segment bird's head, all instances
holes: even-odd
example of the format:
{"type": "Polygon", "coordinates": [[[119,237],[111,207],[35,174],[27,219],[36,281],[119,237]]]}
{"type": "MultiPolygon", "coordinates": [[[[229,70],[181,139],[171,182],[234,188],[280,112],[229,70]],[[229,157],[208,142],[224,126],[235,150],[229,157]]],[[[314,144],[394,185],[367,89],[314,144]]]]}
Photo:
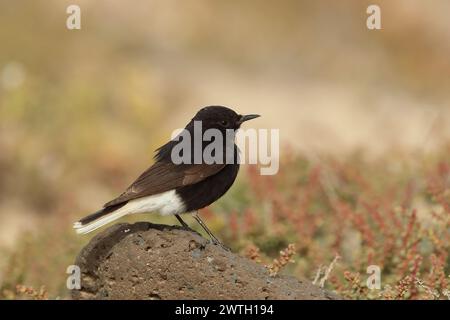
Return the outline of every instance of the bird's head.
{"type": "Polygon", "coordinates": [[[259,117],[260,116],[256,114],[244,115],[240,115],[231,109],[223,106],[207,106],[198,111],[194,118],[191,120],[196,121],[201,121],[203,130],[212,129],[210,128],[218,129],[223,132],[228,129],[236,130],[240,128],[241,124],[246,121],[259,117]]]}

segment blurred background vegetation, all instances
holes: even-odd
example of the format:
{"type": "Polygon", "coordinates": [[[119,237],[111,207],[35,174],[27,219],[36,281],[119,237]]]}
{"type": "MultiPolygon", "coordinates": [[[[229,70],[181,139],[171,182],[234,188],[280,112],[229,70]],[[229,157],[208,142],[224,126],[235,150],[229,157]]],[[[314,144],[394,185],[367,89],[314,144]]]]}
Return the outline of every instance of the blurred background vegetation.
{"type": "MultiPolygon", "coordinates": [[[[443,297],[448,289],[450,175],[449,171],[450,109],[450,1],[377,1],[382,11],[382,30],[372,32],[366,28],[366,8],[372,1],[214,1],[143,1],[128,3],[116,0],[26,0],[0,2],[0,278],[0,298],[15,298],[17,285],[45,287],[49,298],[66,298],[65,271],[89,236],[76,236],[71,229],[72,222],[91,212],[123,190],[152,160],[153,150],[167,140],[174,129],[182,127],[201,106],[216,104],[227,105],[242,113],[258,113],[263,116],[251,125],[281,129],[281,173],[274,177],[256,177],[252,168],[245,165],[233,190],[202,214],[229,246],[246,254],[257,251],[268,262],[290,243],[296,243],[297,253],[286,272],[313,279],[320,266],[329,264],[337,254],[341,257],[326,286],[352,298],[433,298],[432,287],[443,297]],[[368,262],[382,265],[385,282],[393,287],[378,295],[361,287],[368,262]],[[82,30],[66,29],[66,6],[77,3],[82,9],[82,30]],[[426,281],[421,288],[417,279],[426,281]]],[[[147,215],[135,218],[174,224],[174,219],[147,215]]]]}

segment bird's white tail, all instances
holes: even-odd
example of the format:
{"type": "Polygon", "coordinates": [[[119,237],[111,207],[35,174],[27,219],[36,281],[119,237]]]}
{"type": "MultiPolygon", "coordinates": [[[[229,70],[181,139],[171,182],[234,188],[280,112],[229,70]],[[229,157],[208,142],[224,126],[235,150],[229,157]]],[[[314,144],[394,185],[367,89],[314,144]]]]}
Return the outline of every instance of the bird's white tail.
{"type": "Polygon", "coordinates": [[[125,208],[126,207],[124,207],[110,213],[90,223],[84,225],[80,222],[76,222],[73,226],[78,234],[86,234],[95,230],[105,225],[126,215],[129,213],[128,210],[121,210],[125,208]]]}
{"type": "Polygon", "coordinates": [[[73,227],[75,228],[77,233],[84,234],[91,232],[103,226],[128,214],[152,212],[153,211],[159,210],[161,214],[177,214],[185,212],[185,207],[181,200],[174,190],[132,200],[114,211],[107,213],[102,210],[87,217],[88,222],[90,217],[94,217],[95,220],[86,223],[82,223],[83,219],[75,223],[73,227]]]}

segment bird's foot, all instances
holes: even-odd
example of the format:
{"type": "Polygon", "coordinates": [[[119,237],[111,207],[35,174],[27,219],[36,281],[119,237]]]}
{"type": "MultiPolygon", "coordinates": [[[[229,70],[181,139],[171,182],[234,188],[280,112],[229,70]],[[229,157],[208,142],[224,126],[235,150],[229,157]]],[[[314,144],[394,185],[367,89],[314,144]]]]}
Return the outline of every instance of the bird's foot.
{"type": "Polygon", "coordinates": [[[223,249],[226,251],[231,252],[231,249],[230,248],[226,246],[216,238],[217,239],[211,239],[211,241],[214,245],[218,245],[223,249]]]}

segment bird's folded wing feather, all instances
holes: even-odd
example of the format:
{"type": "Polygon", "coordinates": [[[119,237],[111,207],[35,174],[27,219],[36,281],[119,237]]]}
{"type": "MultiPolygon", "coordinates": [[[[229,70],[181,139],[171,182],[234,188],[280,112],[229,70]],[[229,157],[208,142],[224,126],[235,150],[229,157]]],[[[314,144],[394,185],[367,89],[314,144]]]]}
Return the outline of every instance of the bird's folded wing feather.
{"type": "Polygon", "coordinates": [[[105,204],[104,207],[108,207],[141,197],[153,195],[175,189],[180,187],[197,183],[217,173],[225,167],[225,164],[181,164],[177,165],[170,162],[156,162],[131,184],[125,192],[115,199],[105,204]]]}

